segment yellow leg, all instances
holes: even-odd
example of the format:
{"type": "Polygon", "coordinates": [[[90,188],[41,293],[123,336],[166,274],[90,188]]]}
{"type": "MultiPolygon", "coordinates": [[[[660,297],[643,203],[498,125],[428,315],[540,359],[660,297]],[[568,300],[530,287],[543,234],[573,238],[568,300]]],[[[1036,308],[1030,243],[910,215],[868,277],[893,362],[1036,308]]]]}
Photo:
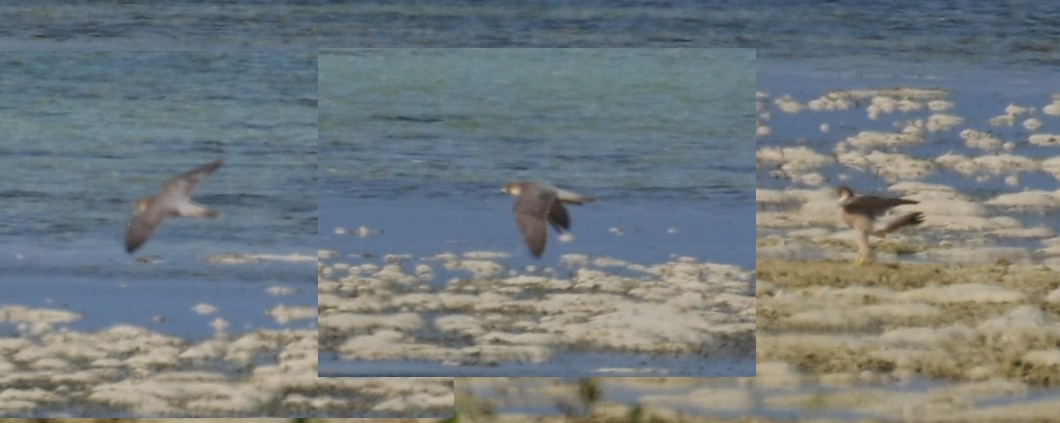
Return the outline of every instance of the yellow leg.
{"type": "Polygon", "coordinates": [[[854,261],[854,265],[856,266],[860,266],[864,265],[864,256],[860,251],[854,261]]]}

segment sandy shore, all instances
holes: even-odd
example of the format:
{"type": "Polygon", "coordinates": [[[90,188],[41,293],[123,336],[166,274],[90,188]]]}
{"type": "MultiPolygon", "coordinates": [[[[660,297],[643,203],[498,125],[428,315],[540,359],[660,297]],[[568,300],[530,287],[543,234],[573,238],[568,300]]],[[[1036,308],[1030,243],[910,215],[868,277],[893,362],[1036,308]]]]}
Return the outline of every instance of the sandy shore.
{"type": "Polygon", "coordinates": [[[321,350],[333,353],[343,360],[388,360],[429,361],[458,370],[460,366],[502,366],[508,364],[542,364],[569,353],[635,354],[648,358],[659,355],[661,362],[643,367],[614,368],[591,362],[570,371],[613,374],[643,373],[692,375],[699,367],[667,368],[666,359],[687,359],[700,364],[714,358],[751,358],[754,350],[755,308],[750,272],[734,266],[706,263],[688,257],[654,265],[642,265],[610,259],[570,255],[563,257],[563,269],[512,270],[504,266],[498,253],[479,252],[461,255],[447,254],[415,260],[405,256],[390,256],[385,265],[332,262],[319,265],[321,350]],[[439,284],[433,283],[436,273],[460,271],[464,274],[439,284]]]}
{"type": "MultiPolygon", "coordinates": [[[[313,330],[262,330],[240,334],[230,333],[223,319],[215,320],[216,336],[200,341],[190,341],[130,325],[118,325],[97,332],[81,332],[55,326],[81,318],[78,314],[61,310],[0,305],[0,323],[12,328],[13,336],[0,337],[0,416],[38,415],[201,416],[319,415],[438,416],[449,415],[453,401],[452,381],[447,379],[317,379],[317,332],[313,330]]],[[[299,319],[303,313],[290,310],[278,315],[294,314],[299,319]]]]}
{"type": "Polygon", "coordinates": [[[1055,218],[1060,202],[1054,187],[1060,177],[1056,147],[1060,97],[1045,95],[1035,99],[988,99],[999,103],[995,114],[969,116],[950,90],[901,87],[897,88],[834,90],[808,100],[761,92],[758,96],[759,128],[757,214],[758,351],[757,378],[744,384],[716,385],[717,395],[742,395],[753,399],[744,410],[758,415],[843,421],[863,419],[926,421],[1051,421],[1060,407],[1060,285],[1060,255],[1055,218]],[[858,268],[850,263],[856,252],[852,232],[839,221],[834,187],[842,183],[888,189],[884,194],[918,200],[919,204],[903,206],[895,212],[922,211],[926,217],[924,225],[872,241],[876,263],[858,268]]]}
{"type": "MultiPolygon", "coordinates": [[[[510,423],[532,422],[543,423],[560,422],[583,423],[603,423],[616,421],[615,417],[605,414],[580,418],[554,417],[502,416],[480,416],[472,417],[464,416],[462,421],[477,422],[492,421],[510,423]]],[[[257,422],[274,423],[404,423],[444,423],[452,420],[444,419],[380,419],[376,418],[354,419],[335,419],[325,418],[291,419],[266,418],[253,420],[257,422]]],[[[167,418],[153,419],[102,419],[80,418],[62,418],[47,420],[56,423],[115,423],[119,421],[126,423],[196,423],[198,419],[171,419],[167,418]]],[[[692,417],[684,416],[670,420],[656,416],[653,421],[660,423],[686,423],[739,422],[767,422],[771,420],[753,419],[727,420],[704,417],[692,417]]],[[[4,423],[39,423],[34,419],[4,419],[4,423]]],[[[248,420],[244,419],[210,419],[214,422],[225,423],[235,423],[248,420]]]]}
{"type": "Polygon", "coordinates": [[[760,328],[758,335],[758,375],[754,384],[784,393],[763,399],[770,407],[799,409],[812,399],[824,408],[900,420],[914,415],[926,421],[978,419],[989,417],[1009,419],[1048,419],[1060,405],[1060,393],[1055,389],[1060,383],[1060,332],[1055,323],[1060,316],[1060,294],[1055,270],[1039,265],[972,265],[905,263],[855,268],[846,262],[766,261],[758,262],[760,328]],[[1042,398],[1027,397],[1035,391],[1046,393],[1042,398]],[[863,400],[873,397],[871,405],[863,400]]]}
{"type": "MultiPolygon", "coordinates": [[[[854,271],[849,263],[764,261],[759,263],[759,307],[763,328],[758,331],[758,361],[756,378],[598,378],[604,396],[591,407],[592,421],[628,421],[632,414],[660,421],[962,421],[1052,421],[1060,404],[1058,346],[1060,335],[1055,323],[1060,305],[1054,273],[1043,268],[1006,265],[963,266],[930,264],[877,265],[854,271]],[[969,286],[969,275],[996,276],[1003,282],[996,288],[969,286]],[[936,282],[924,283],[924,275],[937,274],[936,282]]],[[[542,421],[540,415],[559,416],[583,403],[576,381],[557,379],[498,379],[458,379],[457,412],[505,421],[542,421]]],[[[547,421],[565,421],[556,416],[547,421]]]]}

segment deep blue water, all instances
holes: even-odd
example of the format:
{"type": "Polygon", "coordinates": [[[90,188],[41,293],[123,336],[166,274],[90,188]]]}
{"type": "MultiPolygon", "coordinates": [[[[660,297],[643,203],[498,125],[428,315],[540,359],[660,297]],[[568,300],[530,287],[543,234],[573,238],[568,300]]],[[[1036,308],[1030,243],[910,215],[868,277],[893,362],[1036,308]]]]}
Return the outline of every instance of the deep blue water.
{"type": "Polygon", "coordinates": [[[7,17],[0,33],[0,47],[7,49],[181,49],[185,50],[310,49],[325,47],[515,47],[738,47],[759,49],[759,58],[796,61],[840,58],[847,63],[882,61],[922,62],[931,61],[1003,69],[1015,67],[1060,65],[1059,29],[1060,4],[1029,0],[990,2],[967,0],[868,3],[851,0],[814,1],[650,0],[573,2],[556,0],[530,4],[518,1],[424,0],[339,2],[262,0],[229,2],[219,5],[195,1],[157,3],[111,2],[104,8],[97,2],[72,3],[59,0],[17,0],[0,5],[0,15],[7,17]]]}

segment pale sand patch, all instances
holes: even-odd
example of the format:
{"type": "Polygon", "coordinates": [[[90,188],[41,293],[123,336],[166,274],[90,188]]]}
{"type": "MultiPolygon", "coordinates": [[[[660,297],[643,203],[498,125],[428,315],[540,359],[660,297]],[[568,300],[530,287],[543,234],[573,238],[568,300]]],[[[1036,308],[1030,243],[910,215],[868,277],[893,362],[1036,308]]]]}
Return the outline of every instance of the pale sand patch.
{"type": "Polygon", "coordinates": [[[934,348],[949,343],[962,343],[972,341],[976,335],[975,330],[963,325],[954,325],[943,327],[906,327],[889,330],[880,335],[879,339],[885,346],[903,348],[917,348],[921,347],[934,348]]]}
{"type": "Polygon", "coordinates": [[[991,154],[989,155],[979,156],[972,159],[979,170],[994,175],[999,175],[1009,173],[1031,172],[1039,170],[1041,165],[1037,160],[1026,157],[1008,154],[991,154]]]}
{"type": "Polygon", "coordinates": [[[1043,112],[1047,115],[1054,116],[1060,116],[1060,101],[1054,99],[1053,102],[1047,105],[1042,108],[1043,112]]]}
{"type": "Polygon", "coordinates": [[[1042,333],[1048,333],[1055,336],[1060,332],[1060,328],[1051,327],[1052,319],[1040,309],[1031,305],[1020,305],[1006,314],[985,320],[975,329],[979,332],[1009,340],[1014,340],[1025,335],[1038,336],[1042,333]]]}
{"type": "Polygon", "coordinates": [[[471,272],[475,278],[488,278],[497,277],[503,274],[508,270],[506,266],[495,261],[489,260],[465,259],[467,260],[451,260],[443,261],[443,267],[449,270],[466,270],[471,272]]]}
{"type": "Polygon", "coordinates": [[[371,329],[391,329],[405,331],[417,330],[423,327],[425,323],[422,317],[416,313],[381,314],[383,315],[359,313],[330,313],[319,318],[319,326],[340,331],[363,331],[371,329]]]}
{"type": "Polygon", "coordinates": [[[941,113],[937,113],[929,116],[926,125],[926,129],[932,133],[949,131],[955,127],[964,123],[964,119],[962,117],[954,115],[941,113]]]}
{"type": "Polygon", "coordinates": [[[767,204],[781,204],[797,200],[792,196],[785,191],[760,188],[756,188],[756,202],[767,204]]]}
{"type": "Polygon", "coordinates": [[[1054,349],[1029,351],[1023,356],[1022,360],[1031,365],[1038,367],[1047,367],[1060,368],[1060,349],[1054,349]]]}
{"type": "Polygon", "coordinates": [[[1006,114],[1016,115],[1017,116],[1033,113],[1035,110],[1035,108],[1029,106],[1025,107],[1010,103],[1004,110],[1006,114]]]}
{"type": "Polygon", "coordinates": [[[952,152],[948,152],[936,158],[935,162],[944,167],[959,173],[965,176],[971,176],[980,171],[978,164],[970,157],[960,154],[952,152]]]}
{"type": "Polygon", "coordinates": [[[754,392],[749,389],[739,388],[722,388],[707,388],[697,389],[684,394],[672,395],[646,395],[639,398],[639,402],[646,405],[655,407],[692,406],[703,409],[744,410],[750,410],[755,404],[754,392]]]}
{"type": "Polygon", "coordinates": [[[917,181],[902,181],[894,184],[887,188],[891,191],[905,194],[902,196],[912,196],[911,198],[920,200],[933,199],[953,199],[968,200],[967,196],[961,193],[955,188],[949,185],[928,183],[917,181]]]}
{"type": "Polygon", "coordinates": [[[1001,147],[1003,141],[995,137],[990,133],[973,129],[966,129],[960,132],[960,136],[968,147],[973,148],[987,150],[995,150],[1001,147]]]}
{"type": "Polygon", "coordinates": [[[929,110],[933,112],[942,112],[953,108],[956,105],[952,102],[944,100],[930,100],[927,104],[929,110]]]}
{"type": "Polygon", "coordinates": [[[1043,160],[1040,164],[1041,170],[1048,173],[1052,175],[1055,179],[1060,180],[1060,156],[1055,156],[1055,157],[1048,159],[1043,160]]]}
{"type": "Polygon", "coordinates": [[[1028,136],[1028,142],[1033,145],[1047,147],[1060,146],[1060,134],[1032,134],[1028,136]]]}
{"type": "Polygon", "coordinates": [[[1003,114],[1001,115],[995,116],[988,119],[988,123],[992,126],[1001,126],[1010,127],[1014,125],[1017,119],[1017,116],[1013,114],[1003,114]]]}
{"type": "MultiPolygon", "coordinates": [[[[967,248],[952,248],[931,250],[923,252],[926,257],[943,262],[974,264],[1006,262],[1028,264],[1033,262],[1034,254],[1030,249],[1018,247],[969,247],[967,248]]],[[[978,230],[996,230],[996,225],[988,221],[978,227],[978,230]]],[[[975,230],[977,225],[968,222],[963,222],[963,228],[975,230]]]]}
{"type": "Polygon", "coordinates": [[[785,95],[773,101],[778,109],[786,113],[793,114],[803,111],[806,107],[797,101],[793,99],[790,95],[785,95]]]}
{"type": "Polygon", "coordinates": [[[1002,238],[1025,239],[1040,239],[1049,238],[1055,236],[1055,232],[1051,227],[1043,226],[1037,226],[1039,227],[1025,228],[1008,228],[998,229],[991,231],[992,234],[1002,238]]]}
{"type": "Polygon", "coordinates": [[[840,98],[828,98],[827,96],[812,100],[807,103],[807,107],[815,111],[824,111],[847,110],[853,109],[855,105],[855,102],[848,99],[840,98]]]}
{"type": "Polygon", "coordinates": [[[795,387],[802,384],[806,381],[806,377],[794,366],[788,363],[782,362],[763,362],[761,361],[756,364],[756,373],[755,384],[767,388],[782,388],[795,387]]]}
{"type": "Polygon", "coordinates": [[[899,294],[898,298],[907,301],[920,301],[939,304],[970,302],[981,303],[1018,303],[1026,300],[1026,295],[1018,291],[984,283],[966,283],[942,286],[933,286],[909,290],[899,294]]]}
{"type": "Polygon", "coordinates": [[[360,238],[364,238],[375,235],[381,234],[383,231],[380,229],[371,228],[367,226],[362,225],[358,227],[356,233],[360,238]]]}
{"type": "Polygon", "coordinates": [[[807,147],[802,146],[791,148],[761,148],[756,151],[756,169],[765,166],[774,166],[777,168],[772,172],[787,178],[796,178],[803,174],[832,164],[835,160],[830,156],[818,153],[807,147]]]}
{"type": "Polygon", "coordinates": [[[852,146],[864,149],[890,148],[914,146],[923,143],[923,137],[916,134],[904,133],[897,133],[874,131],[863,131],[854,136],[846,138],[845,142],[852,146]]]}
{"type": "Polygon", "coordinates": [[[1027,190],[1022,192],[1016,193],[1003,194],[986,201],[986,205],[1019,208],[1053,208],[1060,207],[1060,191],[1027,190]]]}
{"type": "Polygon", "coordinates": [[[453,314],[455,315],[440,316],[434,319],[433,325],[439,330],[445,332],[451,332],[470,337],[476,337],[485,334],[484,323],[474,316],[461,314],[453,314]]]}
{"type": "Polygon", "coordinates": [[[317,306],[290,306],[281,304],[269,309],[268,313],[278,324],[285,325],[294,321],[312,319],[316,318],[317,314],[317,306]]]}
{"type": "Polygon", "coordinates": [[[1040,119],[1034,118],[1031,118],[1024,120],[1022,124],[1024,128],[1030,131],[1035,131],[1041,128],[1044,124],[1040,119]]]}
{"type": "Polygon", "coordinates": [[[809,228],[805,229],[788,231],[787,236],[793,238],[804,238],[814,240],[819,240],[832,237],[838,233],[824,228],[809,228]]]}
{"type": "Polygon", "coordinates": [[[298,292],[298,288],[287,286],[273,285],[266,288],[265,292],[273,296],[287,296],[292,295],[298,292]]]}
{"type": "Polygon", "coordinates": [[[1041,243],[1046,247],[1035,251],[1041,254],[1047,256],[1055,256],[1060,255],[1060,237],[1051,238],[1042,240],[1041,239],[1041,243]]]}
{"type": "Polygon", "coordinates": [[[82,320],[82,315],[68,311],[43,308],[34,308],[18,305],[5,305],[0,307],[0,322],[9,323],[15,323],[28,322],[54,324],[61,323],[67,323],[82,320]]]}
{"type": "Polygon", "coordinates": [[[762,138],[763,137],[767,137],[771,135],[772,131],[771,127],[767,125],[756,125],[756,137],[762,138]]]}
{"type": "Polygon", "coordinates": [[[898,153],[885,153],[877,150],[867,154],[860,152],[838,153],[838,161],[842,164],[867,172],[875,172],[891,183],[901,180],[915,180],[928,176],[935,172],[936,165],[931,161],[913,158],[912,156],[898,153]]]}

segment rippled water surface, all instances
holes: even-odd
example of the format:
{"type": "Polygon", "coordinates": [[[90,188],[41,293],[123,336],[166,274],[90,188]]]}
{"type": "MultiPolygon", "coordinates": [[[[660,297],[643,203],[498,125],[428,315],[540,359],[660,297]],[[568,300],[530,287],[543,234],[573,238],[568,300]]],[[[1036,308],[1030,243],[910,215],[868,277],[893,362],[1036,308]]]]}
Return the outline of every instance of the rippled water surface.
{"type": "Polygon", "coordinates": [[[919,4],[915,7],[884,2],[868,4],[851,0],[823,2],[773,0],[750,2],[715,0],[540,2],[531,4],[512,0],[485,2],[461,0],[427,1],[422,0],[341,2],[254,0],[208,7],[197,1],[156,3],[118,2],[102,8],[96,3],[19,0],[0,5],[0,15],[7,17],[0,41],[7,49],[314,49],[320,47],[510,46],[719,47],[757,48],[762,59],[806,60],[845,57],[854,61],[897,60],[914,62],[936,60],[998,68],[1028,65],[1058,66],[1060,57],[1055,24],[1060,18],[1060,8],[1055,3],[1025,0],[994,2],[964,0],[919,4]]]}
{"type": "MultiPolygon", "coordinates": [[[[0,152],[0,272],[4,295],[0,303],[69,309],[85,317],[70,327],[90,331],[123,322],[193,339],[213,334],[209,322],[219,316],[231,322],[233,331],[279,326],[264,312],[274,304],[305,305],[316,304],[312,261],[227,265],[207,263],[207,257],[229,254],[315,255],[316,215],[315,194],[316,164],[315,53],[8,53],[0,55],[0,93],[3,97],[0,152]],[[141,196],[154,195],[168,178],[220,157],[225,164],[197,187],[195,200],[225,213],[215,220],[169,219],[138,252],[127,255],[123,243],[126,225],[133,215],[132,203],[141,196]],[[272,297],[263,290],[274,285],[295,288],[294,296],[272,297]],[[203,301],[220,309],[216,315],[196,315],[190,308],[203,301]]],[[[303,320],[291,324],[302,328],[315,323],[303,320]]]]}
{"type": "Polygon", "coordinates": [[[659,260],[678,254],[749,267],[752,262],[752,123],[753,50],[359,50],[325,52],[321,57],[321,245],[351,253],[434,253],[488,249],[528,258],[509,212],[513,199],[499,191],[504,184],[518,180],[539,180],[599,198],[599,203],[571,207],[573,244],[551,243],[543,264],[553,263],[560,253],[578,252],[612,256],[636,262],[659,260]],[[363,239],[335,233],[335,229],[363,226],[382,230],[381,234],[363,239]]]}

